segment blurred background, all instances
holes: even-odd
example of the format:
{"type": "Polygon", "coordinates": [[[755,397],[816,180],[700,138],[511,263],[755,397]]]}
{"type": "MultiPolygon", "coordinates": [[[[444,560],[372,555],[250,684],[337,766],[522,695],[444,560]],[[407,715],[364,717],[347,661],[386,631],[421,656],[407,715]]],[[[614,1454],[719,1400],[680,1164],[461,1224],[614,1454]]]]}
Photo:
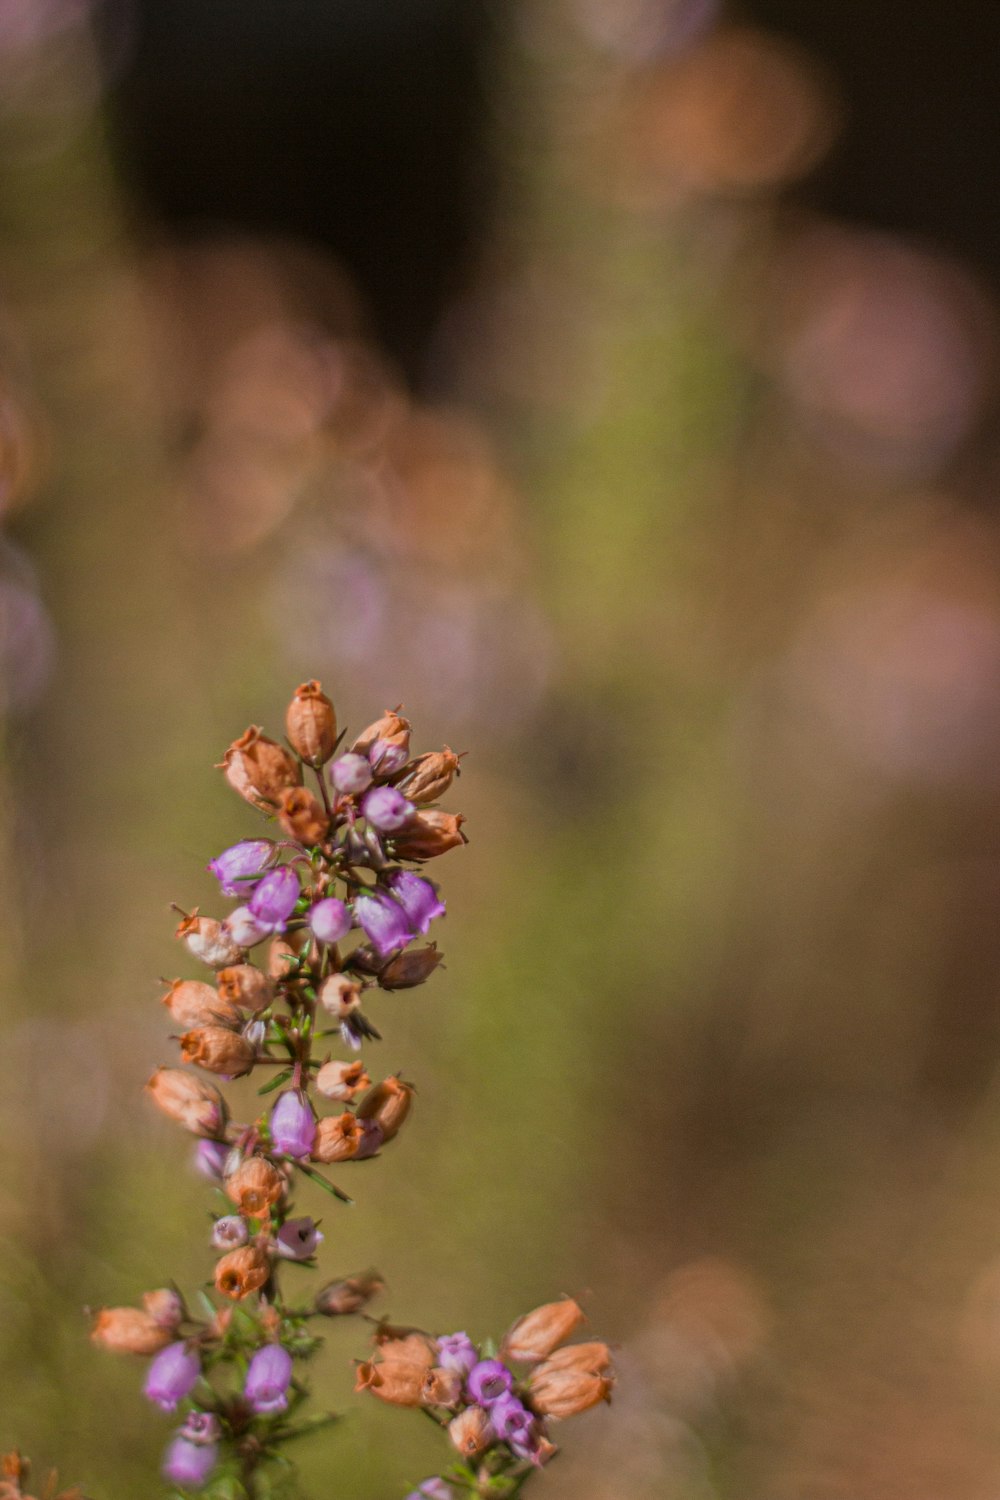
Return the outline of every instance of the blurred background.
{"type": "MultiPolygon", "coordinates": [[[[1000,1489],[1000,451],[997,432],[1000,203],[995,190],[1000,11],[992,0],[715,3],[707,0],[5,0],[0,5],[0,912],[2,919],[0,1433],[103,1500],[151,1490],[167,1424],[140,1396],[141,1369],[91,1349],[83,1309],[209,1276],[207,1197],[178,1132],[147,1109],[140,1085],[170,1050],[158,976],[190,975],[167,903],[218,905],[205,861],[257,825],[211,766],[251,720],[276,733],[293,685],[318,675],[352,729],[404,701],[419,746],[468,750],[459,798],[472,843],[440,860],[448,966],[426,989],[383,998],[381,1061],[421,1087],[404,1145],[356,1181],[357,1207],[323,1209],[327,1275],[380,1266],[395,1318],[485,1336],[552,1295],[572,1292],[621,1351],[616,1404],[573,1423],[545,1486],[554,1500],[994,1500],[1000,1489]]],[[[349,1394],[363,1328],[331,1325],[317,1393],[351,1420],[300,1450],[307,1492],[388,1500],[443,1461],[426,1423],[349,1394]]]]}

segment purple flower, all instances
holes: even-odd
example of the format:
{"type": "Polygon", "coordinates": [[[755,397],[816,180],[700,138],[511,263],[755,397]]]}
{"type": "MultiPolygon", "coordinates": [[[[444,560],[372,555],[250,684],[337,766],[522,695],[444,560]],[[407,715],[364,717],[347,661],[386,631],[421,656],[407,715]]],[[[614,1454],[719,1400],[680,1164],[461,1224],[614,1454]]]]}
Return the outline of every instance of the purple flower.
{"type": "Polygon", "coordinates": [[[200,1489],[204,1485],[216,1465],[218,1450],[216,1443],[193,1443],[181,1434],[173,1439],[166,1452],[161,1472],[164,1478],[183,1488],[200,1489]]]}
{"type": "Polygon", "coordinates": [[[261,923],[248,905],[243,905],[236,908],[230,913],[223,926],[231,935],[235,942],[242,948],[251,948],[268,935],[270,929],[261,923]]]}
{"type": "Polygon", "coordinates": [[[369,758],[372,766],[378,776],[385,777],[391,776],[405,765],[408,759],[409,752],[406,746],[394,744],[388,740],[376,739],[369,749],[369,758]]]}
{"type": "Polygon", "coordinates": [[[371,892],[357,896],[354,902],[355,917],[368,938],[383,957],[399,950],[406,946],[416,934],[403,908],[382,889],[377,888],[371,892]]]}
{"type": "Polygon", "coordinates": [[[189,1413],[178,1434],[191,1443],[201,1445],[217,1442],[221,1434],[221,1425],[214,1413],[195,1410],[189,1413]]]}
{"type": "Polygon", "coordinates": [[[426,934],[433,919],[445,914],[445,905],[439,899],[436,887],[429,881],[400,868],[389,875],[386,882],[393,896],[402,907],[414,928],[422,934],[426,934]]]}
{"type": "Polygon", "coordinates": [[[208,1140],[200,1140],[197,1144],[194,1155],[195,1168],[200,1174],[212,1180],[222,1180],[223,1168],[230,1148],[225,1143],[208,1140]]]}
{"type": "Polygon", "coordinates": [[[257,1351],[250,1362],[244,1387],[244,1395],[255,1412],[268,1413],[285,1410],[288,1404],[287,1393],[292,1375],[292,1358],[280,1344],[268,1344],[257,1351]]]}
{"type": "Polygon", "coordinates": [[[299,880],[294,870],[286,865],[265,875],[257,886],[249,902],[250,911],[266,933],[279,933],[284,931],[287,920],[292,913],[300,895],[299,880]]]}
{"type": "Polygon", "coordinates": [[[454,1500],[456,1492],[452,1486],[439,1477],[433,1477],[424,1481],[406,1497],[406,1500],[454,1500]]]}
{"type": "Polygon", "coordinates": [[[400,831],[413,818],[414,806],[395,787],[381,786],[373,789],[366,794],[361,805],[361,811],[370,824],[380,832],[390,834],[400,831]]]}
{"type": "Polygon", "coordinates": [[[264,839],[243,841],[229,848],[208,864],[207,868],[219,880],[223,894],[232,897],[248,893],[273,857],[275,847],[272,841],[264,839]]]}
{"type": "Polygon", "coordinates": [[[295,1158],[307,1157],[311,1149],[316,1126],[315,1116],[306,1096],[295,1089],[282,1092],[271,1111],[270,1126],[272,1143],[276,1153],[295,1158]]]}
{"type": "Polygon", "coordinates": [[[247,1243],[249,1232],[245,1221],[240,1215],[225,1215],[214,1222],[211,1237],[211,1242],[214,1248],[227,1251],[238,1248],[247,1243]]]}
{"type": "Polygon", "coordinates": [[[167,1412],[175,1410],[179,1402],[189,1394],[201,1375],[201,1366],[198,1358],[182,1340],[168,1345],[155,1356],[149,1367],[144,1385],[144,1395],[167,1412]]]}
{"type": "Polygon", "coordinates": [[[330,770],[331,781],[336,789],[342,793],[352,795],[364,792],[371,784],[374,775],[367,757],[354,753],[348,753],[335,760],[330,770]]]}
{"type": "Polygon", "coordinates": [[[490,1408],[490,1420],[499,1438],[512,1444],[517,1443],[523,1445],[531,1441],[534,1431],[534,1417],[517,1398],[507,1392],[497,1399],[490,1408]]]}
{"type": "Polygon", "coordinates": [[[343,902],[335,898],[325,898],[314,905],[309,912],[308,923],[314,935],[321,943],[330,944],[338,942],[350,931],[352,924],[351,913],[343,902]]]}
{"type": "Polygon", "coordinates": [[[384,1141],[384,1131],[376,1120],[367,1119],[362,1122],[362,1137],[357,1150],[351,1160],[357,1161],[369,1158],[375,1155],[379,1150],[384,1141]]]}
{"type": "Polygon", "coordinates": [[[308,1217],[287,1220],[276,1235],[276,1246],[278,1255],[294,1261],[303,1261],[311,1258],[324,1238],[313,1219],[308,1217]]]}
{"type": "Polygon", "coordinates": [[[479,1360],[478,1350],[464,1331],[439,1338],[439,1364],[442,1368],[460,1373],[463,1377],[467,1376],[479,1360]]]}
{"type": "Polygon", "coordinates": [[[489,1408],[502,1397],[510,1392],[513,1382],[512,1372],[499,1360],[484,1360],[475,1365],[468,1376],[467,1387],[470,1397],[476,1404],[489,1408]]]}

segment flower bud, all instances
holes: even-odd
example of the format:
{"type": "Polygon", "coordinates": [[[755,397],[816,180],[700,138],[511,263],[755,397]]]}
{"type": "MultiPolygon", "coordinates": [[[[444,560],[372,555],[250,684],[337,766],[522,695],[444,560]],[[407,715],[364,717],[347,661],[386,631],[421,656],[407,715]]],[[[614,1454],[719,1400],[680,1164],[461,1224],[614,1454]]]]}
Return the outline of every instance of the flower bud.
{"type": "Polygon", "coordinates": [[[165,1411],[175,1411],[179,1402],[188,1397],[201,1375],[201,1365],[198,1357],[183,1340],[170,1344],[156,1355],[149,1367],[143,1389],[146,1397],[165,1411]]]}
{"type": "Polygon", "coordinates": [[[276,1235],[274,1247],[278,1256],[298,1262],[311,1259],[315,1254],[324,1237],[314,1220],[309,1216],[286,1220],[276,1235]]]}
{"type": "Polygon", "coordinates": [[[387,709],[382,717],[366,727],[351,746],[353,752],[367,755],[374,743],[379,740],[395,744],[409,745],[410,722],[399,715],[397,711],[387,709]]]}
{"type": "Polygon", "coordinates": [[[217,975],[218,995],[225,1004],[256,1012],[264,1009],[271,1004],[274,998],[274,985],[271,979],[254,965],[243,963],[224,968],[217,975]]]}
{"type": "Polygon", "coordinates": [[[179,1069],[161,1067],[155,1071],[146,1086],[155,1105],[163,1112],[194,1134],[214,1138],[219,1136],[226,1122],[227,1114],[225,1102],[216,1088],[192,1074],[179,1069]]]}
{"type": "Polygon", "coordinates": [[[502,1358],[520,1363],[533,1364],[544,1360],[586,1320],[583,1311],[573,1299],[567,1297],[555,1302],[542,1305],[515,1321],[501,1342],[500,1353],[502,1358]]]}
{"type": "Polygon", "coordinates": [[[234,909],[229,915],[224,924],[224,930],[238,947],[242,957],[243,951],[253,947],[260,942],[272,930],[256,917],[249,905],[244,904],[234,909]]]}
{"type": "Polygon", "coordinates": [[[91,1341],[110,1352],[136,1354],[149,1356],[157,1353],[173,1341],[173,1330],[159,1322],[149,1311],[131,1307],[102,1308],[98,1313],[90,1333],[91,1341]]]}
{"type": "Polygon", "coordinates": [[[373,1120],[380,1128],[385,1140],[390,1140],[397,1134],[410,1110],[414,1089],[397,1076],[390,1076],[373,1087],[364,1097],[357,1108],[357,1117],[361,1120],[373,1120]]]}
{"type": "Polygon", "coordinates": [[[381,833],[394,834],[405,828],[414,814],[414,807],[396,788],[389,786],[376,786],[366,793],[361,804],[361,812],[368,822],[381,833]]]}
{"type": "Polygon", "coordinates": [[[268,1255],[259,1244],[255,1243],[235,1250],[224,1256],[217,1262],[215,1273],[215,1285],[218,1291],[233,1300],[240,1300],[264,1285],[270,1277],[271,1265],[268,1255]]]}
{"type": "Polygon", "coordinates": [[[288,1408],[288,1389],[291,1382],[293,1369],[291,1355],[279,1344],[267,1344],[255,1352],[249,1364],[244,1386],[244,1397],[254,1412],[264,1414],[279,1412],[288,1408]]]}
{"type": "Polygon", "coordinates": [[[265,1156],[253,1155],[244,1160],[225,1181],[225,1192],[244,1216],[258,1218],[262,1216],[270,1206],[278,1202],[285,1191],[286,1178],[265,1156]]]}
{"type": "Polygon", "coordinates": [[[282,866],[264,876],[254,891],[248,904],[251,913],[265,933],[279,933],[284,931],[287,920],[291,915],[300,896],[300,885],[298,877],[293,869],[287,866],[282,866]]]}
{"type": "Polygon", "coordinates": [[[289,741],[302,759],[314,767],[325,763],[333,753],[337,738],[337,724],[333,703],[322,691],[319,681],[311,680],[296,688],[295,693],[286,713],[286,729],[289,741]]]}
{"type": "Polygon", "coordinates": [[[321,1005],[334,1019],[343,1020],[360,1005],[361,986],[341,973],[328,976],[321,985],[318,997],[321,1005]]]}
{"type": "Polygon", "coordinates": [[[186,1029],[221,1022],[238,1023],[239,1016],[235,1006],[226,1000],[211,986],[199,981],[177,979],[172,982],[162,1000],[175,1023],[186,1029]]]}
{"type": "Polygon", "coordinates": [[[421,1404],[448,1407],[457,1405],[462,1395],[463,1385],[463,1378],[458,1372],[439,1367],[435,1367],[426,1372],[421,1395],[421,1404]]]}
{"type": "Polygon", "coordinates": [[[249,1238],[249,1231],[244,1219],[238,1215],[225,1215],[214,1222],[211,1237],[212,1247],[218,1250],[231,1250],[246,1244],[249,1238]]]}
{"type": "Polygon", "coordinates": [[[386,876],[386,883],[393,897],[404,910],[413,928],[422,934],[426,934],[432,920],[445,914],[445,905],[439,898],[436,885],[406,870],[399,869],[386,876]]]}
{"type": "Polygon", "coordinates": [[[440,1364],[443,1368],[455,1371],[464,1377],[470,1372],[479,1361],[478,1350],[464,1331],[442,1337],[438,1340],[440,1364]]]}
{"type": "Polygon", "coordinates": [[[370,1087],[371,1080],[360,1060],[348,1061],[333,1060],[323,1065],[316,1074],[315,1085],[318,1092],[328,1099],[349,1102],[363,1089],[370,1087]]]}
{"type": "Polygon", "coordinates": [[[330,778],[336,790],[345,795],[360,795],[371,785],[373,778],[372,766],[366,756],[348,752],[336,760],[330,770],[330,778]]]}
{"type": "Polygon", "coordinates": [[[435,943],[422,948],[405,951],[392,958],[378,974],[379,985],[386,990],[393,991],[414,987],[423,984],[444,958],[435,943]]]}
{"type": "Polygon", "coordinates": [[[404,1499],[407,1500],[456,1500],[457,1491],[449,1484],[438,1476],[434,1476],[425,1480],[404,1499]]]}
{"type": "Polygon", "coordinates": [[[255,881],[264,871],[276,853],[273,841],[266,839],[242,841],[229,848],[208,864],[207,868],[219,881],[224,896],[233,897],[249,894],[255,881]]]}
{"type": "Polygon", "coordinates": [[[368,1391],[387,1403],[410,1407],[415,1407],[421,1404],[426,1371],[422,1365],[404,1362],[387,1363],[368,1361],[357,1366],[355,1392],[368,1391]]]}
{"type": "Polygon", "coordinates": [[[387,956],[406,946],[416,934],[403,908],[383,889],[377,887],[355,897],[354,912],[358,923],[381,956],[387,956]]]}
{"type": "Polygon", "coordinates": [[[179,1293],[172,1288],[161,1288],[143,1294],[142,1299],[144,1308],[158,1323],[172,1331],[176,1329],[183,1320],[185,1315],[184,1303],[179,1293]]]}
{"type": "Polygon", "coordinates": [[[214,1073],[230,1078],[241,1076],[252,1070],[256,1054],[255,1048],[240,1034],[222,1026],[208,1026],[194,1029],[183,1034],[180,1038],[181,1052],[183,1061],[194,1064],[214,1073]]]}
{"type": "Polygon", "coordinates": [[[566,1347],[556,1351],[533,1371],[530,1382],[530,1398],[532,1407],[538,1414],[558,1420],[586,1410],[602,1401],[610,1401],[613,1379],[610,1373],[610,1352],[605,1344],[593,1343],[566,1347]]]}
{"type": "Polygon", "coordinates": [[[344,902],[336,898],[328,897],[314,904],[308,914],[309,927],[317,940],[325,944],[336,944],[351,930],[352,916],[344,902]]]}
{"type": "Polygon", "coordinates": [[[423,860],[437,856],[469,841],[460,829],[465,816],[446,813],[435,809],[418,810],[405,829],[394,837],[394,848],[397,856],[404,859],[423,860]]]}
{"type": "Polygon", "coordinates": [[[212,1181],[221,1180],[229,1149],[224,1143],[211,1140],[200,1140],[195,1148],[194,1159],[196,1170],[203,1176],[212,1181]]]}
{"type": "Polygon", "coordinates": [[[226,751],[221,766],[228,782],[245,800],[264,811],[271,810],[283,788],[301,784],[302,776],[298,762],[282,747],[262,734],[258,727],[252,725],[226,751]]]}
{"type": "Polygon", "coordinates": [[[292,1089],[282,1093],[273,1106],[270,1119],[270,1130],[273,1149],[278,1154],[295,1158],[308,1157],[311,1148],[317,1122],[307,1096],[299,1091],[292,1089]]]}
{"type": "Polygon", "coordinates": [[[459,756],[446,745],[442,751],[423,754],[413,762],[406,776],[400,784],[409,800],[418,805],[425,805],[435,801],[448,790],[455,775],[460,773],[459,756]]]}
{"type": "Polygon", "coordinates": [[[175,934],[195,957],[211,968],[219,969],[242,959],[242,949],[226,926],[214,919],[201,917],[195,912],[183,919],[177,928],[175,934]]]}
{"type": "Polygon", "coordinates": [[[337,1117],[331,1116],[320,1120],[316,1125],[311,1154],[313,1160],[325,1164],[331,1164],[356,1157],[363,1135],[363,1127],[352,1113],[346,1112],[337,1117]]]}
{"type": "Polygon", "coordinates": [[[186,1490],[197,1490],[203,1488],[215,1467],[218,1459],[218,1447],[216,1443],[195,1443],[183,1435],[176,1435],[166,1450],[161,1468],[161,1475],[172,1484],[186,1490]]]}
{"type": "Polygon", "coordinates": [[[476,1459],[497,1439],[488,1412],[481,1407],[473,1405],[466,1408],[448,1424],[448,1434],[455,1449],[466,1459],[476,1459]]]}
{"type": "Polygon", "coordinates": [[[385,1284],[377,1272],[367,1271],[359,1274],[328,1283],[316,1294],[314,1305],[317,1312],[326,1316],[341,1316],[354,1314],[362,1310],[373,1298],[384,1290],[385,1284]]]}
{"type": "Polygon", "coordinates": [[[306,846],[319,845],[329,833],[330,819],[322,804],[313,793],[304,787],[285,788],[278,796],[278,820],[288,837],[306,846]]]}
{"type": "Polygon", "coordinates": [[[409,737],[408,734],[404,743],[394,743],[390,740],[378,739],[373,743],[369,751],[369,760],[376,777],[385,778],[393,776],[406,765],[409,754],[409,737]]]}
{"type": "Polygon", "coordinates": [[[221,1425],[214,1413],[196,1410],[189,1412],[179,1434],[192,1443],[201,1445],[217,1442],[221,1435],[221,1425]]]}

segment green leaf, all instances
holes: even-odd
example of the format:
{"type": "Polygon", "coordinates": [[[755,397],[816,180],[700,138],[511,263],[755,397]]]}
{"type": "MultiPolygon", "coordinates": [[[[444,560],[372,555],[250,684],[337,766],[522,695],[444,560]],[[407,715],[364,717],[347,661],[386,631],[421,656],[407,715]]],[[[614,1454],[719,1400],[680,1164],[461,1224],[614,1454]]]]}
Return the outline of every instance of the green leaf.
{"type": "Polygon", "coordinates": [[[289,1068],[280,1071],[265,1084],[259,1087],[257,1091],[259,1096],[265,1095],[280,1087],[291,1078],[293,1069],[289,1068]]]}
{"type": "Polygon", "coordinates": [[[299,1163],[299,1170],[307,1177],[339,1200],[349,1205],[354,1205],[354,1200],[312,1168],[299,1163]]]}

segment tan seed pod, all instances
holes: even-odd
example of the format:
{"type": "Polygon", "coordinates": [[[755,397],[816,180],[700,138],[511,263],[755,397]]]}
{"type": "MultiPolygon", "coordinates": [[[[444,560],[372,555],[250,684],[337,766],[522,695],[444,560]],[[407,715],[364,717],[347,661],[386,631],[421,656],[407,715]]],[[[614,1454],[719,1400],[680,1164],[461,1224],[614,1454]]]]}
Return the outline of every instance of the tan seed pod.
{"type": "Polygon", "coordinates": [[[350,1103],[358,1092],[369,1087],[371,1080],[360,1060],[348,1061],[333,1060],[323,1065],[316,1074],[315,1084],[317,1091],[326,1098],[350,1103]]]}
{"type": "Polygon", "coordinates": [[[613,1381],[610,1352],[605,1344],[594,1343],[566,1347],[557,1351],[536,1368],[532,1374],[529,1387],[531,1407],[540,1415],[558,1420],[580,1413],[603,1401],[610,1401],[613,1381]]]}
{"type": "Polygon", "coordinates": [[[382,988],[392,991],[418,986],[426,981],[443,959],[443,955],[433,943],[422,948],[408,950],[396,955],[378,972],[378,983],[382,988]]]}
{"type": "Polygon", "coordinates": [[[277,981],[288,979],[294,968],[295,963],[299,955],[299,949],[295,943],[283,937],[276,937],[269,946],[268,955],[268,976],[277,981]]]}
{"type": "Polygon", "coordinates": [[[218,995],[225,1005],[255,1012],[265,1009],[273,1002],[275,992],[273,980],[254,965],[245,963],[226,967],[217,974],[218,995]]]}
{"type": "Polygon", "coordinates": [[[421,1405],[450,1407],[457,1405],[462,1396],[463,1386],[463,1376],[457,1371],[436,1367],[426,1372],[422,1389],[421,1405]]]}
{"type": "Polygon", "coordinates": [[[425,1372],[431,1370],[435,1365],[440,1353],[438,1341],[422,1331],[414,1329],[399,1329],[381,1322],[376,1329],[374,1337],[380,1358],[385,1364],[400,1363],[419,1365],[425,1372]]]}
{"type": "Polygon", "coordinates": [[[293,756],[281,746],[264,735],[257,726],[250,726],[227,750],[220,765],[230,785],[247,801],[264,811],[271,811],[282,789],[301,784],[302,778],[301,768],[293,756]]]}
{"type": "Polygon", "coordinates": [[[270,1277],[271,1263],[266,1251],[259,1245],[255,1243],[229,1252],[218,1261],[215,1271],[215,1284],[218,1291],[232,1300],[240,1300],[264,1285],[270,1277]]]}
{"type": "Polygon", "coordinates": [[[378,1124],[386,1141],[390,1140],[397,1134],[410,1110],[414,1091],[413,1087],[396,1076],[391,1076],[374,1085],[357,1106],[357,1117],[362,1120],[369,1119],[378,1124]]]}
{"type": "Polygon", "coordinates": [[[142,1299],[144,1308],[160,1325],[172,1330],[177,1328],[184,1318],[185,1310],[183,1301],[179,1293],[171,1288],[161,1288],[143,1294],[142,1299]]]}
{"type": "Polygon", "coordinates": [[[319,1120],[316,1127],[310,1159],[323,1164],[331,1164],[351,1159],[357,1154],[363,1135],[362,1127],[352,1113],[346,1112],[338,1117],[332,1116],[319,1120]]]}
{"type": "Polygon", "coordinates": [[[223,1026],[212,1025],[193,1029],[180,1036],[181,1053],[183,1061],[194,1064],[214,1073],[230,1078],[241,1076],[251,1071],[256,1055],[256,1048],[240,1033],[223,1026]]]}
{"type": "Polygon", "coordinates": [[[224,924],[210,918],[202,918],[195,912],[183,919],[176,929],[175,936],[182,941],[193,955],[211,968],[218,969],[240,962],[244,952],[224,924]]]}
{"type": "Polygon", "coordinates": [[[366,754],[377,740],[393,745],[403,745],[408,743],[411,726],[409,721],[399,715],[398,711],[387,709],[380,718],[367,726],[352,744],[351,749],[353,753],[366,754]]]}
{"type": "Polygon", "coordinates": [[[151,1077],[146,1086],[155,1106],[195,1135],[218,1139],[228,1118],[225,1102],[216,1088],[196,1076],[181,1069],[160,1067],[151,1077]]]}
{"type": "Polygon", "coordinates": [[[321,1005],[334,1018],[340,1020],[346,1019],[360,1005],[361,986],[342,973],[328,975],[321,985],[318,998],[321,1005]]]}
{"type": "Polygon", "coordinates": [[[441,751],[428,753],[420,756],[412,763],[398,783],[408,800],[419,806],[434,802],[448,790],[456,774],[460,774],[460,757],[446,745],[441,751]]]}
{"type": "Polygon", "coordinates": [[[185,1029],[224,1022],[235,1023],[239,1021],[239,1014],[234,1004],[222,997],[221,993],[209,985],[199,981],[177,979],[172,982],[162,1000],[175,1023],[185,1029]]]}
{"type": "Polygon", "coordinates": [[[278,1202],[285,1191],[286,1178],[265,1156],[253,1155],[244,1159],[234,1171],[225,1180],[225,1191],[243,1216],[260,1218],[270,1206],[278,1202]]]}
{"type": "Polygon", "coordinates": [[[402,1406],[415,1407],[420,1405],[426,1372],[422,1366],[400,1362],[388,1365],[382,1362],[366,1361],[357,1367],[355,1388],[357,1392],[367,1391],[388,1403],[402,1406]]]}
{"type": "Polygon", "coordinates": [[[314,766],[324,764],[334,752],[337,735],[337,721],[332,701],[323,693],[319,681],[311,680],[297,687],[286,714],[286,727],[289,741],[302,759],[314,766]]]}
{"type": "Polygon", "coordinates": [[[433,809],[425,809],[416,813],[403,831],[394,837],[393,846],[398,857],[406,859],[423,860],[437,856],[468,841],[461,830],[465,815],[447,813],[433,809]]]}
{"type": "Polygon", "coordinates": [[[288,837],[306,846],[313,846],[322,843],[329,830],[330,820],[321,803],[309,790],[303,787],[284,788],[277,798],[278,820],[288,837]]]}
{"type": "Polygon", "coordinates": [[[542,1305],[515,1321],[501,1343],[500,1359],[522,1363],[537,1363],[543,1360],[570,1336],[586,1320],[583,1311],[573,1299],[567,1297],[558,1301],[542,1305]]]}
{"type": "Polygon", "coordinates": [[[101,1308],[96,1317],[90,1335],[94,1343],[111,1352],[153,1355],[174,1340],[175,1334],[173,1329],[157,1321],[150,1312],[131,1307],[101,1308]]]}
{"type": "Polygon", "coordinates": [[[490,1421],[488,1412],[484,1408],[477,1406],[469,1406],[450,1422],[447,1428],[450,1440],[457,1451],[466,1459],[476,1459],[496,1441],[496,1433],[490,1421]]]}
{"type": "Polygon", "coordinates": [[[341,1316],[355,1314],[365,1307],[373,1298],[385,1289],[385,1283],[376,1271],[367,1271],[326,1284],[316,1295],[314,1304],[317,1312],[327,1316],[341,1316]]]}

